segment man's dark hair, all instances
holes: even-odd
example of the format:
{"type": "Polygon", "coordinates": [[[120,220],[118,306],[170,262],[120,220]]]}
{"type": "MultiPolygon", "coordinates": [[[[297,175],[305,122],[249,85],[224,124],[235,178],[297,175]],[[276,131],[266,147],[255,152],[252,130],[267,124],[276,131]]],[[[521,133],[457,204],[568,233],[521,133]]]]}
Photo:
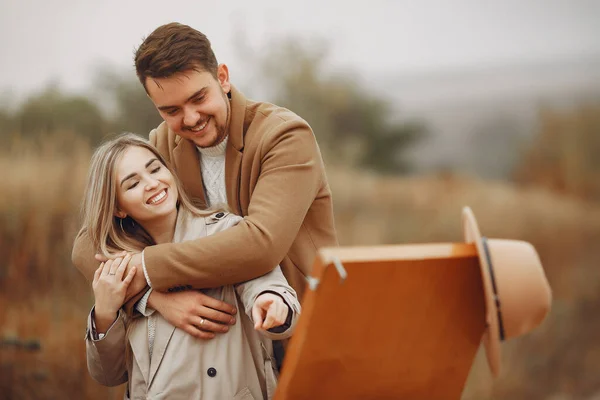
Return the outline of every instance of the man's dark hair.
{"type": "Polygon", "coordinates": [[[177,73],[192,70],[209,72],[217,79],[218,64],[209,40],[204,34],[186,25],[174,22],[159,27],[146,37],[135,53],[135,67],[138,78],[147,91],[146,82],[148,78],[164,78],[169,77],[177,73]]]}

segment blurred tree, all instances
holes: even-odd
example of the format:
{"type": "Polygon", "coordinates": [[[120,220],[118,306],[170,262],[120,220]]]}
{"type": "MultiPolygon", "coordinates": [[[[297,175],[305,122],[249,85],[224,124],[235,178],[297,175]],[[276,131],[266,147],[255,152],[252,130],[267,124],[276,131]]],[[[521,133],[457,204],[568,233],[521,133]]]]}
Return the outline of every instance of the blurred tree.
{"type": "MultiPolygon", "coordinates": [[[[292,110],[307,120],[313,129],[326,158],[375,170],[384,173],[400,173],[410,171],[410,166],[403,156],[404,152],[425,134],[424,126],[414,122],[401,123],[392,115],[390,103],[384,99],[374,95],[362,86],[355,74],[338,72],[329,75],[326,67],[327,47],[322,45],[307,46],[293,39],[288,39],[269,46],[267,51],[260,54],[253,64],[258,66],[261,86],[271,92],[275,102],[292,110]]],[[[245,51],[246,55],[260,53],[245,51]]]]}
{"type": "Polygon", "coordinates": [[[515,172],[515,178],[518,182],[543,186],[566,194],[573,195],[586,199],[600,201],[600,147],[600,104],[591,104],[573,110],[560,112],[553,110],[545,109],[540,112],[540,128],[536,138],[526,152],[525,156],[515,172]]]}
{"type": "Polygon", "coordinates": [[[99,141],[107,131],[107,123],[98,107],[88,98],[78,95],[69,95],[60,91],[56,85],[50,85],[40,93],[29,98],[15,114],[14,119],[14,127],[26,136],[40,135],[61,130],[72,131],[89,138],[94,142],[99,141]]]}
{"type": "Polygon", "coordinates": [[[0,136],[2,136],[13,133],[14,129],[15,129],[13,116],[9,113],[2,110],[0,110],[0,136]]]}
{"type": "Polygon", "coordinates": [[[105,66],[98,69],[96,73],[96,83],[98,99],[109,112],[112,117],[113,130],[117,132],[127,131],[139,134],[146,137],[150,131],[158,126],[162,121],[162,119],[140,83],[134,73],[120,73],[109,67],[105,66]]]}

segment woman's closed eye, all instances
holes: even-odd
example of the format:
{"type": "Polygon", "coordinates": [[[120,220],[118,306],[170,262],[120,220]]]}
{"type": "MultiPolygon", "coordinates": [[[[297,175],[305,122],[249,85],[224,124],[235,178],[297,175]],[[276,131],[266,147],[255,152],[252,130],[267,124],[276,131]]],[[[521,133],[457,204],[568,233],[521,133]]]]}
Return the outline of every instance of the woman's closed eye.
{"type": "Polygon", "coordinates": [[[136,181],[134,182],[128,186],[127,190],[129,190],[135,188],[138,184],[140,182],[136,181]]]}
{"type": "Polygon", "coordinates": [[[159,170],[160,172],[161,166],[162,165],[158,165],[158,166],[152,168],[151,173],[157,173],[159,170]]]}

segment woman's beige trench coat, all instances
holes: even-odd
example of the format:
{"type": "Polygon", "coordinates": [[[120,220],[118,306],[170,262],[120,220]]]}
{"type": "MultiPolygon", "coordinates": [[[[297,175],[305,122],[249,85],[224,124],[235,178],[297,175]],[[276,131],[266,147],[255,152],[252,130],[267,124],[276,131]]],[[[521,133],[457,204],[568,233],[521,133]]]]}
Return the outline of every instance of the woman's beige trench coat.
{"type": "MultiPolygon", "coordinates": [[[[129,341],[132,351],[127,351],[126,318],[123,311],[101,340],[93,340],[92,312],[88,318],[88,330],[86,338],[88,369],[93,378],[103,385],[112,386],[128,382],[125,399],[269,399],[273,396],[277,377],[273,356],[271,339],[283,339],[290,336],[300,312],[300,305],[296,295],[277,266],[272,272],[251,281],[203,291],[208,295],[236,306],[240,311],[235,323],[227,333],[219,334],[212,340],[197,339],[174,327],[156,313],[155,337],[151,360],[149,350],[147,318],[137,318],[130,321],[129,341]],[[284,333],[260,332],[254,331],[251,312],[255,298],[264,291],[276,292],[283,297],[293,313],[291,325],[284,333]]],[[[194,217],[181,210],[177,222],[174,241],[180,242],[216,233],[236,224],[241,218],[232,214],[220,213],[207,217],[194,217]]]]}

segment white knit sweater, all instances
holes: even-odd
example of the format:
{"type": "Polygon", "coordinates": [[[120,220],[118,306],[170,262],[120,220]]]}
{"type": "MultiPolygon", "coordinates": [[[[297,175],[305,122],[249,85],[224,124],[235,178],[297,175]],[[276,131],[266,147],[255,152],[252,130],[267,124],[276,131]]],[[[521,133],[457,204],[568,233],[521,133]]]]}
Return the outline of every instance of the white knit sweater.
{"type": "Polygon", "coordinates": [[[200,154],[200,159],[203,182],[208,206],[213,206],[220,203],[227,204],[227,199],[225,183],[225,153],[228,137],[226,137],[221,143],[213,147],[203,148],[197,147],[200,154]]]}

